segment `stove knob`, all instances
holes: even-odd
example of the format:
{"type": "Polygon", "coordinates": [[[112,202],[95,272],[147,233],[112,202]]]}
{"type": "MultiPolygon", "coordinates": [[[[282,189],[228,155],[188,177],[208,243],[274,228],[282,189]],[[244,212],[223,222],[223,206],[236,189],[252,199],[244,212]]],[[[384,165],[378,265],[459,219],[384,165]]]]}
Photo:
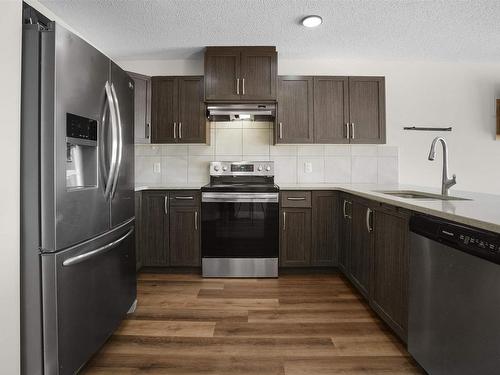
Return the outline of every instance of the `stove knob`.
{"type": "Polygon", "coordinates": [[[266,171],[270,171],[271,170],[271,166],[269,165],[266,166],[266,171]]]}
{"type": "Polygon", "coordinates": [[[259,165],[257,169],[259,170],[257,171],[262,171],[263,169],[262,165],[259,165]]]}
{"type": "Polygon", "coordinates": [[[223,166],[223,169],[222,167],[223,171],[227,171],[228,167],[227,169],[227,166],[223,166]]]}
{"type": "Polygon", "coordinates": [[[214,168],[215,171],[219,171],[220,168],[219,165],[215,165],[214,168]]]}

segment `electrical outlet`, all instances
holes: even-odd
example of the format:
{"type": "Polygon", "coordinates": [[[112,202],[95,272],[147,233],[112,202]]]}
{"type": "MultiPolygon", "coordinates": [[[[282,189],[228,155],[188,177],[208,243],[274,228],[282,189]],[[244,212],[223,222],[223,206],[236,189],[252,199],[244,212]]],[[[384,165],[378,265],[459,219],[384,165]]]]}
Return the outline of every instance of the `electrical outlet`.
{"type": "Polygon", "coordinates": [[[310,162],[305,162],[304,165],[304,172],[307,173],[312,173],[312,163],[310,162]]]}
{"type": "Polygon", "coordinates": [[[161,165],[158,161],[157,163],[154,163],[153,168],[154,173],[158,174],[161,173],[161,165]]]}

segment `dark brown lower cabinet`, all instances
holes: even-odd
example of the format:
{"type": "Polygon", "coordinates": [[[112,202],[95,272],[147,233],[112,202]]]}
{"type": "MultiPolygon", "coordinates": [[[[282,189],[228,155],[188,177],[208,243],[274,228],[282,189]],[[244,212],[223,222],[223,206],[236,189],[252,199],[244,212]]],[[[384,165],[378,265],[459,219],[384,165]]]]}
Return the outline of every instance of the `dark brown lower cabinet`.
{"type": "Polygon", "coordinates": [[[200,239],[199,232],[200,218],[198,206],[174,206],[170,208],[170,266],[188,266],[195,267],[200,266],[200,239]]]}
{"type": "Polygon", "coordinates": [[[382,208],[376,210],[374,220],[374,232],[375,242],[372,260],[372,277],[370,299],[371,306],[391,327],[406,342],[407,334],[408,312],[408,283],[409,261],[409,214],[392,208],[382,208]]]}
{"type": "Polygon", "coordinates": [[[141,218],[139,231],[141,234],[140,248],[138,250],[142,264],[142,266],[169,266],[169,226],[168,203],[168,192],[164,191],[142,191],[141,208],[141,218]]]}
{"type": "Polygon", "coordinates": [[[312,191],[312,245],[311,260],[310,264],[313,266],[333,266],[337,265],[338,224],[338,194],[334,191],[312,191]]]}
{"type": "Polygon", "coordinates": [[[138,243],[137,252],[142,266],[185,267],[197,267],[201,264],[200,257],[200,191],[158,191],[142,191],[140,199],[140,218],[137,222],[137,229],[140,239],[138,243]]]}
{"type": "Polygon", "coordinates": [[[348,273],[351,280],[364,296],[368,298],[370,283],[370,257],[372,253],[373,245],[373,232],[370,226],[371,216],[373,211],[365,201],[352,200],[351,238],[350,251],[348,273]]]}
{"type": "Polygon", "coordinates": [[[281,209],[280,222],[280,266],[285,267],[301,267],[310,265],[311,245],[311,208],[289,207],[281,209]]]}

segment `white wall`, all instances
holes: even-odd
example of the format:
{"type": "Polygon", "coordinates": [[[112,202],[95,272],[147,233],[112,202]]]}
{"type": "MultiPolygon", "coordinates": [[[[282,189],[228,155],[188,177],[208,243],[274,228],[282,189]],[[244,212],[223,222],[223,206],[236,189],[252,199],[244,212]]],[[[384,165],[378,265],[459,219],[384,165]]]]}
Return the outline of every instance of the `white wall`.
{"type": "MultiPolygon", "coordinates": [[[[495,141],[495,99],[500,97],[500,64],[458,63],[444,62],[378,61],[322,60],[295,60],[279,59],[279,74],[342,75],[386,75],[387,135],[388,145],[399,146],[400,183],[408,184],[439,187],[441,175],[441,154],[439,150],[436,162],[427,161],[427,156],[431,141],[436,135],[442,135],[448,140],[450,156],[450,171],[457,174],[458,183],[455,189],[495,193],[500,194],[500,141],[495,141]],[[453,126],[453,133],[408,132],[401,129],[407,125],[426,126],[453,126]]],[[[202,62],[197,60],[179,61],[159,61],[120,61],[121,67],[141,73],[154,75],[183,74],[202,74],[202,62]]]]}
{"type": "Polygon", "coordinates": [[[19,261],[20,181],[20,102],[21,80],[21,27],[22,3],[18,0],[2,0],[0,4],[0,23],[3,29],[0,41],[0,48],[2,55],[0,62],[0,69],[3,74],[0,96],[1,131],[0,144],[0,169],[2,173],[2,182],[0,186],[1,207],[0,214],[1,261],[0,269],[0,374],[19,374],[20,352],[19,348],[20,336],[19,328],[20,324],[19,267],[19,261]]]}

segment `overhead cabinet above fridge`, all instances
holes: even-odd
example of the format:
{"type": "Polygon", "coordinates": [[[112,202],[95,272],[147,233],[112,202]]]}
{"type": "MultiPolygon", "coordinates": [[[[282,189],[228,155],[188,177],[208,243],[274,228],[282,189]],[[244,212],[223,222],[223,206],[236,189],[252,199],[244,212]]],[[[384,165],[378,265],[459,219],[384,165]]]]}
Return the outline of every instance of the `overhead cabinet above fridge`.
{"type": "Polygon", "coordinates": [[[263,46],[259,47],[207,47],[205,53],[205,101],[224,101],[228,102],[241,101],[275,101],[277,84],[277,53],[275,47],[263,46]]]}

